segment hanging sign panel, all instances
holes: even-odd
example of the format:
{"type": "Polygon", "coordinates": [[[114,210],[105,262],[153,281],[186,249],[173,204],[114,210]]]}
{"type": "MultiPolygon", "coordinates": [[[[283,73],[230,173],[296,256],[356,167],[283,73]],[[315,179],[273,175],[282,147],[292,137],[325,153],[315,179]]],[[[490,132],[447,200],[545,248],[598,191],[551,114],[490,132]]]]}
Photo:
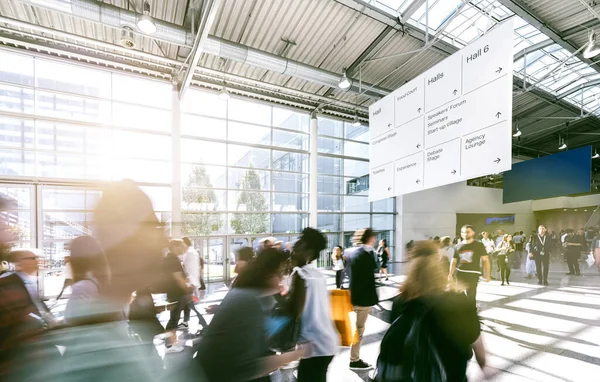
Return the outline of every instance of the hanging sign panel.
{"type": "Polygon", "coordinates": [[[373,201],[501,172],[511,169],[512,145],[513,23],[509,20],[425,72],[369,107],[370,140],[370,180],[369,199],[373,201]]]}

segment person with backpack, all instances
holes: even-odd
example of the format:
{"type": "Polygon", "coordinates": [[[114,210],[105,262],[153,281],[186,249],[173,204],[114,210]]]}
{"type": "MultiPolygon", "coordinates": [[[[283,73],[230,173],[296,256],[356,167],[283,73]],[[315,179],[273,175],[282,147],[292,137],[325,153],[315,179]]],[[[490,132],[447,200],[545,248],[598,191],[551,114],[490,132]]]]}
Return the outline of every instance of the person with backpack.
{"type": "Polygon", "coordinates": [[[447,283],[445,269],[439,259],[438,245],[430,241],[417,242],[411,253],[411,261],[405,282],[401,286],[399,295],[393,304],[391,314],[392,323],[382,340],[375,378],[375,382],[418,381],[466,381],[467,364],[474,354],[479,365],[483,371],[486,364],[485,350],[481,337],[480,323],[475,307],[464,293],[464,287],[459,284],[447,288],[447,283]]]}
{"type": "Polygon", "coordinates": [[[301,311],[300,342],[307,342],[312,343],[313,351],[311,355],[300,360],[298,371],[298,382],[326,382],[327,370],[334,356],[338,351],[340,340],[332,318],[330,296],[327,286],[327,280],[324,274],[317,268],[315,260],[319,258],[320,251],[326,247],[327,240],[321,233],[312,228],[306,228],[302,231],[302,235],[295,245],[292,254],[292,260],[295,266],[292,275],[292,287],[290,291],[290,299],[298,305],[293,311],[301,311]]]}

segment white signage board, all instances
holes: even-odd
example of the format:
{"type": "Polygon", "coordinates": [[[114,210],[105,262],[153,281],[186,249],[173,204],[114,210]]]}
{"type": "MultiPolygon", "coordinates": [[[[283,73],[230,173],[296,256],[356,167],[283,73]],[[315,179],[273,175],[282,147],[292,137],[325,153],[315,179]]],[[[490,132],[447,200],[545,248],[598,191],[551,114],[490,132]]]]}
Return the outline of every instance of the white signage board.
{"type": "Polygon", "coordinates": [[[509,20],[425,72],[369,107],[370,140],[370,182],[369,199],[373,201],[510,170],[512,162],[513,23],[509,20]]]}

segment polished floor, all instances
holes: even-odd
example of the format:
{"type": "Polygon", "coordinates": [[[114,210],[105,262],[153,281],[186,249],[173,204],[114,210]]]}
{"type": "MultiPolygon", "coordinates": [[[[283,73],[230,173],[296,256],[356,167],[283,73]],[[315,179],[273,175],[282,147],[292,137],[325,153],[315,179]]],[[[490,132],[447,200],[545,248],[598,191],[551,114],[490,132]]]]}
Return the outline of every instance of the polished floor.
{"type": "MultiPolygon", "coordinates": [[[[547,382],[558,381],[600,381],[600,272],[581,262],[583,277],[565,276],[566,264],[560,261],[552,262],[549,279],[550,285],[545,287],[537,285],[537,280],[525,278],[522,271],[513,269],[510,286],[501,286],[499,280],[479,284],[477,298],[480,308],[482,330],[488,354],[487,380],[516,382],[533,381],[547,382]]],[[[375,364],[379,351],[379,343],[389,325],[389,312],[393,299],[398,293],[398,287],[404,277],[405,264],[392,264],[390,280],[378,282],[379,305],[375,306],[367,322],[361,356],[367,363],[375,364]]],[[[349,348],[342,348],[329,368],[328,382],[353,382],[362,380],[348,368],[349,358],[349,348]]],[[[163,345],[157,345],[159,353],[163,354],[166,369],[172,368],[193,354],[194,340],[185,330],[179,336],[188,346],[184,352],[164,355],[163,345]]],[[[199,306],[201,313],[206,306],[220,303],[229,289],[222,283],[211,283],[199,306]]],[[[474,361],[469,366],[468,374],[471,381],[483,380],[484,375],[474,361]]],[[[334,272],[325,270],[330,288],[335,288],[334,272]]],[[[193,317],[188,332],[193,333],[197,328],[197,320],[193,317]]],[[[160,314],[160,319],[165,325],[168,320],[168,312],[160,314]]],[[[61,300],[54,310],[59,315],[65,300],[61,300]]],[[[206,315],[206,319],[210,322],[212,315],[206,315]]]]}

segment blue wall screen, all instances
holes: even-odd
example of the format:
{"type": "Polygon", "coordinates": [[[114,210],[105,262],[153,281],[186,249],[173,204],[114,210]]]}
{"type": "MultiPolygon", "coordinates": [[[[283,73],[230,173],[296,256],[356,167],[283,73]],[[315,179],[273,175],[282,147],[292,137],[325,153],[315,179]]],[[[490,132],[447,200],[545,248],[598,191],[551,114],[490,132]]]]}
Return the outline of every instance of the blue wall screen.
{"type": "Polygon", "coordinates": [[[590,192],[591,186],[591,160],[592,150],[591,145],[581,148],[519,163],[513,165],[511,170],[503,173],[503,202],[505,203],[562,196],[590,192]]]}

